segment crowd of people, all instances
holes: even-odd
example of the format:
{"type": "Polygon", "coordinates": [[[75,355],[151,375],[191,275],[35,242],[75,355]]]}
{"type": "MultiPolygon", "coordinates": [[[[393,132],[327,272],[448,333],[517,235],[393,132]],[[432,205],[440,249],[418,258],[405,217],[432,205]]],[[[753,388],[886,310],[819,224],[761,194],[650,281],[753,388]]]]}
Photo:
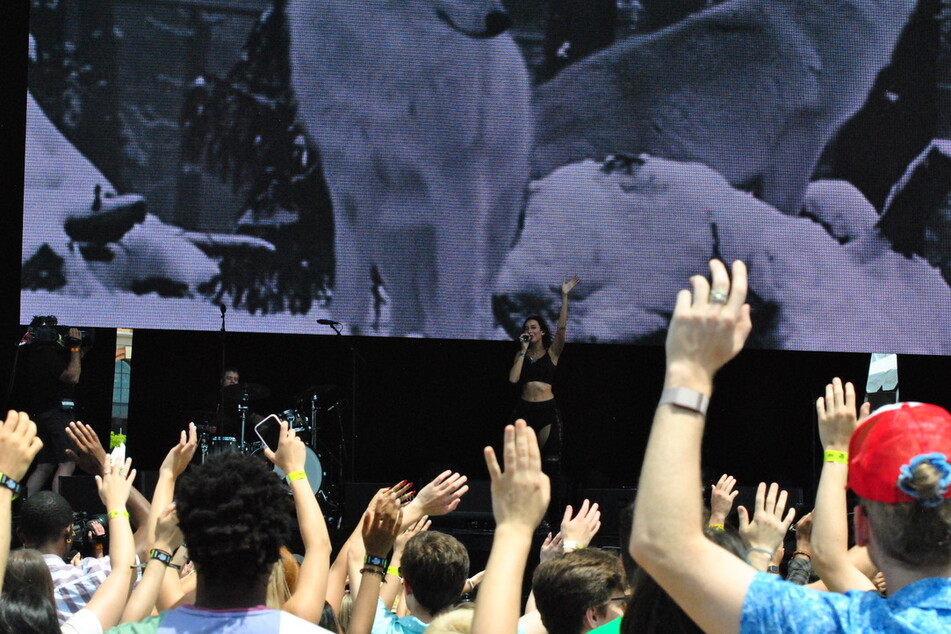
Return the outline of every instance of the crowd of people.
{"type": "MultiPolygon", "coordinates": [[[[431,518],[453,512],[468,489],[466,476],[446,470],[415,493],[405,480],[375,493],[347,540],[334,552],[320,506],[304,474],[305,445],[284,422],[276,451],[265,450],[266,457],[287,476],[280,480],[259,459],[229,452],[192,466],[198,441],[194,424],[184,430],[163,461],[151,501],[135,490],[132,460],[105,451],[91,427],[75,422],[68,426],[76,466],[95,475],[108,526],[108,555],[67,560],[75,538],[73,510],[57,492],[35,492],[22,502],[15,527],[10,504],[42,446],[35,423],[23,412],[9,412],[0,430],[0,634],[55,633],[331,632],[353,634],[475,633],[580,634],[587,632],[951,632],[951,414],[933,405],[906,402],[869,412],[850,383],[833,378],[816,405],[824,461],[813,511],[797,519],[778,483],[759,483],[752,508],[738,507],[733,525],[736,480],[726,473],[702,496],[700,459],[705,416],[718,370],[740,352],[751,329],[745,265],[711,261],[709,278],[697,274],[677,297],[667,335],[665,379],[639,476],[637,496],[623,524],[620,552],[593,547],[602,521],[597,501],[557,509],[560,523],[542,542],[526,603],[522,593],[533,540],[552,499],[538,430],[551,438],[558,421],[543,425],[519,419],[504,428],[501,456],[484,448],[496,526],[485,570],[472,575],[468,548],[455,537],[431,529],[431,518]],[[855,493],[854,538],[850,541],[847,489],[855,493]],[[783,546],[795,521],[794,552],[783,546]]],[[[564,338],[554,351],[541,341],[543,329],[537,327],[514,362],[512,378],[517,381],[528,354],[556,362],[564,338]]],[[[565,300],[576,280],[562,286],[565,300]]]]}

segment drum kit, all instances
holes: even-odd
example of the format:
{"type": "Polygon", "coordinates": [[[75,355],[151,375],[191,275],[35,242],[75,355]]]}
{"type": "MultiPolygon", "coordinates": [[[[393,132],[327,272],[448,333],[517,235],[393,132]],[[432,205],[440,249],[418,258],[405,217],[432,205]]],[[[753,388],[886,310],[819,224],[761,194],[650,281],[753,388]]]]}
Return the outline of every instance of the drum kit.
{"type": "MultiPolygon", "coordinates": [[[[251,412],[250,402],[267,398],[271,392],[266,386],[253,383],[240,383],[223,387],[221,391],[224,402],[221,414],[210,416],[206,415],[202,424],[198,424],[200,459],[203,464],[210,456],[227,452],[239,452],[260,458],[282,479],[285,474],[280,469],[272,465],[264,455],[264,444],[253,431],[253,426],[261,420],[261,416],[251,412]],[[239,435],[233,436],[218,434],[233,425],[233,421],[237,421],[239,435]]],[[[342,471],[342,438],[338,455],[320,438],[321,422],[324,418],[323,414],[337,410],[338,416],[342,402],[340,390],[335,385],[317,385],[309,388],[295,397],[294,406],[275,414],[300,436],[306,445],[305,472],[307,480],[314,494],[327,498],[327,470],[332,464],[336,465],[338,473],[342,471]]]]}

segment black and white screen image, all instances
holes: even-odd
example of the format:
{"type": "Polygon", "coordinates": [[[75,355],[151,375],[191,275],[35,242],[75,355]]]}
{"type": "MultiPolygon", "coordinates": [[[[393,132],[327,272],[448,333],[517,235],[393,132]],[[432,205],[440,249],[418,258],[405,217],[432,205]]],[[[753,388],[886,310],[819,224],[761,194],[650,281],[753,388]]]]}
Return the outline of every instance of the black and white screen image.
{"type": "Polygon", "coordinates": [[[32,0],[26,132],[21,321],[42,313],[85,326],[216,330],[226,307],[229,331],[318,333],[317,319],[335,320],[349,334],[499,340],[516,336],[526,315],[539,313],[557,322],[561,281],[577,274],[581,281],[571,294],[569,337],[582,342],[661,343],[676,293],[714,257],[748,263],[756,347],[779,349],[951,354],[951,202],[951,8],[945,0],[142,0],[32,0]]]}

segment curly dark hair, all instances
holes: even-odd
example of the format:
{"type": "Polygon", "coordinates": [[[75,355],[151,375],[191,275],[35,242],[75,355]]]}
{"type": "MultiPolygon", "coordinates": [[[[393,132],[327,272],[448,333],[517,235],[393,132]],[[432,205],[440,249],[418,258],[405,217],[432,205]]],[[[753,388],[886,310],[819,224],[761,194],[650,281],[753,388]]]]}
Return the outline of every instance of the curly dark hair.
{"type": "Polygon", "coordinates": [[[266,468],[263,462],[251,456],[233,453],[227,453],[213,457],[181,478],[176,487],[176,507],[180,526],[188,546],[189,555],[199,572],[216,585],[254,582],[268,576],[272,564],[279,559],[279,548],[290,536],[293,507],[287,491],[276,476],[266,468]]]}
{"type": "Polygon", "coordinates": [[[42,546],[60,538],[66,528],[72,526],[72,509],[69,503],[62,495],[49,491],[40,491],[26,499],[21,506],[18,529],[19,535],[26,545],[30,547],[42,546]]]}
{"type": "Polygon", "coordinates": [[[539,324],[540,330],[544,333],[541,340],[544,348],[547,349],[552,345],[552,338],[551,331],[546,320],[539,314],[533,314],[526,317],[523,321],[522,330],[524,332],[526,326],[529,321],[534,320],[539,324]]]}

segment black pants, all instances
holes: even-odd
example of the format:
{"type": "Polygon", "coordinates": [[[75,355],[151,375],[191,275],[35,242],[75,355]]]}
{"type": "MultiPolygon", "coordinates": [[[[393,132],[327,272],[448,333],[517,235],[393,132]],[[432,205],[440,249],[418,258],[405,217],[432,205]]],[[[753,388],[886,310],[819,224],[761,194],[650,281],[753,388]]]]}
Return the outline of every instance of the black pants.
{"type": "Polygon", "coordinates": [[[66,448],[76,449],[67,436],[65,431],[69,422],[73,421],[75,414],[72,408],[57,407],[51,410],[37,414],[34,420],[37,426],[37,434],[43,442],[43,447],[37,456],[36,462],[56,464],[70,462],[66,452],[66,448]]]}
{"type": "Polygon", "coordinates": [[[552,533],[557,531],[566,503],[564,496],[566,491],[565,480],[561,462],[563,427],[560,412],[554,399],[536,402],[519,399],[510,418],[510,423],[521,418],[539,434],[545,427],[549,427],[549,433],[541,452],[543,472],[548,475],[551,483],[551,501],[545,518],[552,527],[552,533]]]}

